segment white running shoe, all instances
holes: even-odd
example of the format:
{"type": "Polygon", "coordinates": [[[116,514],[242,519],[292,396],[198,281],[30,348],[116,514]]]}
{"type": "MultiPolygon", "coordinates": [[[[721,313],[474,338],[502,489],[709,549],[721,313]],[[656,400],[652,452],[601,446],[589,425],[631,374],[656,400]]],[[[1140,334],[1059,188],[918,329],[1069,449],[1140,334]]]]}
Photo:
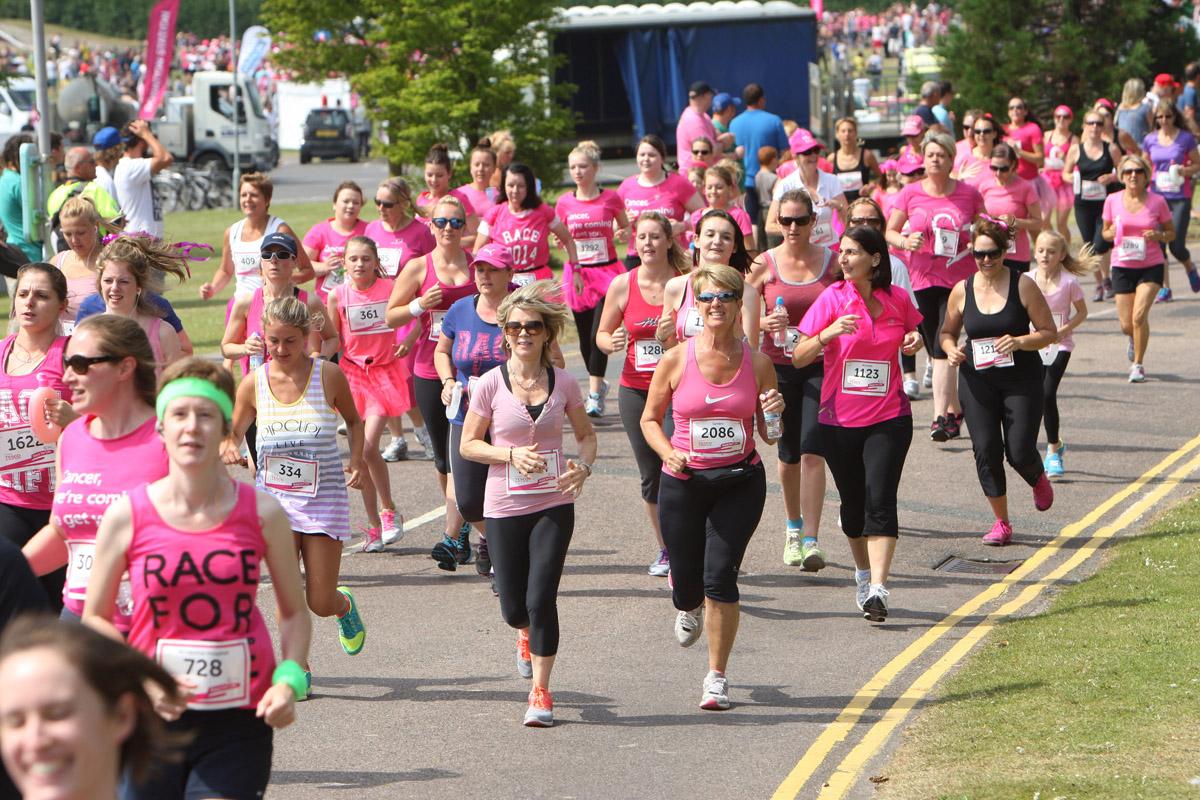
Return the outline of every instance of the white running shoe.
{"type": "Polygon", "coordinates": [[[933,372],[933,367],[932,360],[927,360],[927,364],[922,383],[923,383],[924,388],[932,388],[933,372]]]}
{"type": "Polygon", "coordinates": [[[869,575],[865,578],[860,580],[856,576],[856,603],[859,610],[863,612],[865,603],[870,593],[870,580],[869,575]]]}
{"type": "Polygon", "coordinates": [[[872,622],[882,622],[886,620],[888,615],[887,599],[889,595],[888,591],[882,584],[870,585],[868,596],[863,605],[863,614],[865,619],[872,622]]]}
{"type": "Polygon", "coordinates": [[[726,676],[711,670],[704,679],[702,700],[699,705],[702,710],[728,710],[731,706],[728,694],[728,682],[726,676]]]}
{"type": "Polygon", "coordinates": [[[378,528],[369,528],[364,530],[365,538],[362,546],[361,551],[367,553],[380,552],[384,550],[384,545],[378,528]]]}
{"type": "Polygon", "coordinates": [[[1134,363],[1131,368],[1128,379],[1130,383],[1143,383],[1146,379],[1145,371],[1143,365],[1139,363],[1134,363]]]}
{"type": "Polygon", "coordinates": [[[379,512],[381,523],[381,536],[383,544],[388,545],[392,544],[403,538],[404,534],[403,526],[404,522],[403,516],[398,514],[395,510],[390,510],[384,509],[379,512]]]}
{"type": "Polygon", "coordinates": [[[434,457],[434,449],[430,435],[426,427],[416,428],[414,432],[425,452],[425,459],[431,459],[434,457]]]}
{"type": "Polygon", "coordinates": [[[682,647],[690,647],[699,639],[703,631],[704,605],[702,604],[691,612],[685,611],[678,611],[675,623],[675,633],[677,640],[682,647]]]}
{"type": "Polygon", "coordinates": [[[670,571],[670,564],[667,549],[661,549],[657,559],[648,567],[648,574],[657,577],[666,577],[670,571]]]}
{"type": "Polygon", "coordinates": [[[906,379],[903,383],[903,390],[906,396],[911,400],[916,400],[920,398],[920,388],[917,380],[913,379],[906,379]]]}
{"type": "Polygon", "coordinates": [[[401,437],[396,437],[381,451],[381,455],[384,461],[392,463],[407,460],[407,454],[408,446],[406,441],[401,437]]]}

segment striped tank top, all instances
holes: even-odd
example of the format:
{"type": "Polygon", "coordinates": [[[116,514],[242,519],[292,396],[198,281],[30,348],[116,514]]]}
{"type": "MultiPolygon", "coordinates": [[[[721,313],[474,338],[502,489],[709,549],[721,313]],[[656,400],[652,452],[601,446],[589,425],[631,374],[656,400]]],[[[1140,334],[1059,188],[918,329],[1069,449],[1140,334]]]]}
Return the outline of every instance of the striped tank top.
{"type": "Polygon", "coordinates": [[[281,503],[291,522],[292,530],[303,533],[322,534],[338,540],[348,539],[350,534],[348,498],[336,433],[339,418],[326,399],[323,386],[321,361],[313,361],[310,366],[310,376],[304,394],[294,403],[286,404],[278,400],[270,389],[266,363],[255,372],[257,416],[257,442],[259,466],[256,477],[257,488],[268,491],[281,503]]]}

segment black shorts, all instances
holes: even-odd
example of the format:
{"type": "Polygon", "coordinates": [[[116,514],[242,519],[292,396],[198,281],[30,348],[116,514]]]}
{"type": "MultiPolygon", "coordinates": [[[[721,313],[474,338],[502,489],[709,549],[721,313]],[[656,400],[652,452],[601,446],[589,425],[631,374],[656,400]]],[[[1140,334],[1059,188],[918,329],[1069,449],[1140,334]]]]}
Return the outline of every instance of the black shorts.
{"type": "Polygon", "coordinates": [[[940,332],[945,316],[951,289],[944,287],[930,287],[914,291],[918,307],[923,318],[919,326],[925,348],[932,359],[946,359],[946,354],[940,344],[940,332]]]}
{"type": "Polygon", "coordinates": [[[1160,265],[1144,268],[1128,268],[1113,266],[1111,270],[1111,281],[1114,294],[1131,294],[1135,292],[1138,285],[1145,283],[1155,284],[1161,287],[1164,281],[1164,265],[1160,265]]]}
{"type": "Polygon", "coordinates": [[[809,454],[822,455],[822,444],[819,426],[817,420],[823,376],[823,362],[818,361],[804,368],[775,364],[779,392],[784,397],[783,433],[778,442],[778,459],[787,464],[799,464],[802,455],[809,454]]]}

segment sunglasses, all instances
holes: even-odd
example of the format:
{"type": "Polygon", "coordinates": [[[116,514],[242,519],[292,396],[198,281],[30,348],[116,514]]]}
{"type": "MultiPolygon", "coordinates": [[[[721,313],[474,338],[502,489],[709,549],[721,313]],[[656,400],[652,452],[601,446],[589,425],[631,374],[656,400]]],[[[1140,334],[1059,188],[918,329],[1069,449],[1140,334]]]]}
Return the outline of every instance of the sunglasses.
{"type": "Polygon", "coordinates": [[[452,230],[459,230],[465,227],[467,220],[460,218],[454,218],[436,217],[431,219],[432,224],[439,229],[444,229],[448,224],[452,230]]]}
{"type": "Polygon", "coordinates": [[[63,359],[64,372],[68,368],[80,376],[88,374],[90,367],[96,364],[107,362],[116,362],[121,361],[123,357],[114,355],[86,356],[78,354],[63,359]]]}
{"type": "Polygon", "coordinates": [[[1023,110],[1027,107],[1023,104],[1010,104],[1008,107],[1009,110],[1023,110]]]}
{"type": "Polygon", "coordinates": [[[1055,117],[1057,119],[1071,119],[1072,117],[1071,115],[1067,114],[1056,114],[1055,117]]]}
{"type": "Polygon", "coordinates": [[[989,165],[990,170],[995,173],[999,174],[1003,174],[1008,172],[1012,169],[1011,165],[997,166],[999,165],[989,165]]]}
{"type": "Polygon", "coordinates": [[[531,320],[523,323],[514,321],[505,323],[503,330],[506,335],[517,336],[523,331],[531,335],[537,335],[541,333],[545,330],[545,322],[538,320],[531,320]]]}
{"type": "Polygon", "coordinates": [[[398,204],[396,201],[391,201],[383,200],[376,198],[374,202],[377,207],[386,209],[390,209],[394,207],[398,204]]]}
{"type": "Polygon", "coordinates": [[[1103,120],[1088,120],[1084,122],[1084,126],[1101,126],[1104,124],[1103,120]]]}
{"type": "Polygon", "coordinates": [[[876,225],[881,225],[883,221],[881,218],[871,217],[851,217],[849,221],[851,226],[876,225]]]}
{"type": "Polygon", "coordinates": [[[973,250],[972,254],[976,261],[986,261],[1000,257],[1002,251],[999,249],[991,249],[989,250],[973,250]]]}
{"type": "Polygon", "coordinates": [[[288,261],[293,259],[296,257],[287,251],[277,250],[273,250],[261,253],[261,259],[265,261],[288,261]]]}
{"type": "Polygon", "coordinates": [[[1146,170],[1142,168],[1131,168],[1129,169],[1125,169],[1121,171],[1121,176],[1129,176],[1144,175],[1146,174],[1146,170]]]}
{"type": "Polygon", "coordinates": [[[976,128],[972,130],[975,135],[982,135],[995,134],[995,129],[993,128],[982,129],[976,128]]]}
{"type": "Polygon", "coordinates": [[[713,151],[705,149],[703,150],[693,150],[692,153],[695,156],[706,156],[711,154],[713,151]]]}
{"type": "Polygon", "coordinates": [[[780,216],[778,220],[780,226],[785,229],[794,226],[798,226],[802,227],[808,225],[812,219],[811,215],[790,217],[780,216]]]}
{"type": "Polygon", "coordinates": [[[719,299],[722,303],[729,303],[739,299],[739,295],[735,292],[726,290],[718,292],[707,292],[699,293],[695,295],[697,301],[707,304],[719,299]]]}

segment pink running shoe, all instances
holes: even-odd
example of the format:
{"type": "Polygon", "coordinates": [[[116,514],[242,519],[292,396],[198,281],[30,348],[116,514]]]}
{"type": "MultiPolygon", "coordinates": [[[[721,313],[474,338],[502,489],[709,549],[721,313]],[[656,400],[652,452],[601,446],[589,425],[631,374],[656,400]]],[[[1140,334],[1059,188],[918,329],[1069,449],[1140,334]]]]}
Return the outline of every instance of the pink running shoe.
{"type": "Polygon", "coordinates": [[[1054,500],[1054,492],[1051,484],[1044,471],[1036,483],[1033,488],[1033,492],[1035,507],[1038,511],[1045,511],[1051,508],[1054,500]]]}
{"type": "Polygon", "coordinates": [[[1009,543],[1013,535],[1013,531],[1010,523],[1005,520],[997,519],[989,533],[985,534],[982,538],[982,542],[987,545],[994,546],[1003,546],[1009,543]]]}

